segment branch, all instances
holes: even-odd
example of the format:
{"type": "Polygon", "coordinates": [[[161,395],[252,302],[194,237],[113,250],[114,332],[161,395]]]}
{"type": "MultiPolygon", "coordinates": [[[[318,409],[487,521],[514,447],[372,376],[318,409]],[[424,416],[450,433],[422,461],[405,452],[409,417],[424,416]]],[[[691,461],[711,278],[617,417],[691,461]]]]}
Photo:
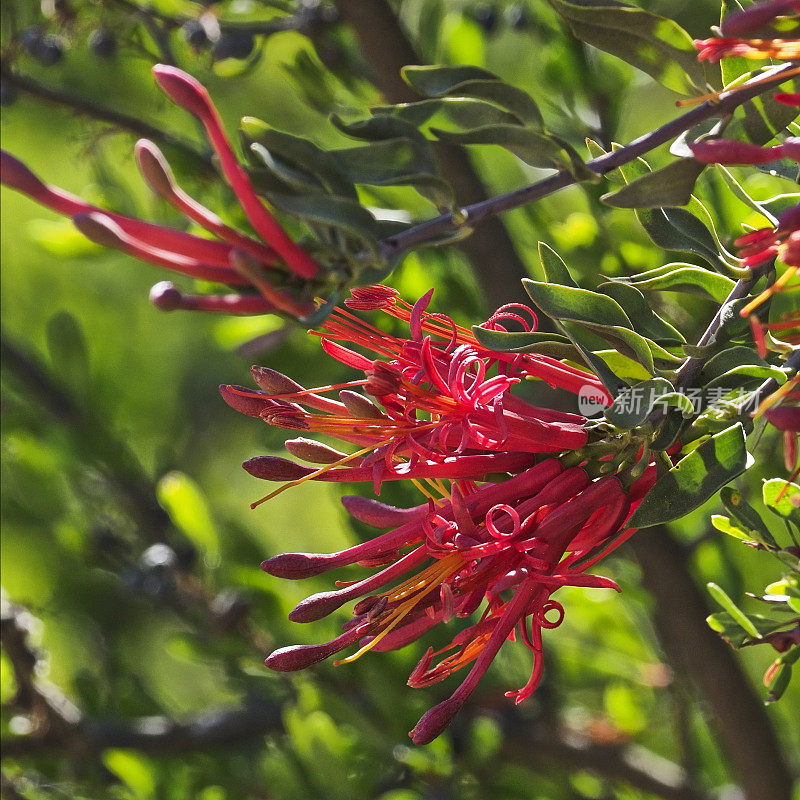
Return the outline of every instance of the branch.
{"type": "Polygon", "coordinates": [[[527,765],[532,757],[537,760],[557,763],[570,770],[588,770],[607,780],[627,783],[633,789],[668,800],[709,800],[709,796],[693,786],[688,775],[682,767],[639,746],[608,744],[597,744],[584,737],[573,734],[558,736],[512,736],[507,739],[502,751],[505,758],[527,765]]]}
{"type": "Polygon", "coordinates": [[[654,597],[656,604],[654,622],[661,641],[671,661],[685,670],[699,690],[713,717],[718,736],[748,800],[789,800],[792,794],[792,777],[781,753],[781,747],[764,706],[755,695],[734,653],[707,625],[705,620],[709,612],[705,599],[689,573],[686,553],[664,526],[656,526],[638,533],[629,543],[642,569],[643,584],[654,597]]]}
{"type": "Polygon", "coordinates": [[[54,417],[72,431],[87,455],[98,459],[108,468],[103,472],[117,490],[147,539],[153,542],[164,541],[164,536],[171,528],[168,516],[157,503],[152,482],[124,441],[117,438],[90,409],[79,403],[53,380],[46,366],[33,354],[25,351],[10,340],[3,331],[0,335],[0,352],[4,368],[14,375],[28,393],[54,417]],[[87,441],[91,447],[83,446],[87,441]]]}
{"type": "MultiPolygon", "coordinates": [[[[786,73],[796,71],[796,66],[790,63],[753,78],[737,89],[721,93],[717,99],[709,100],[657,129],[638,138],[626,146],[586,162],[586,166],[598,175],[603,175],[663,145],[704,120],[732,113],[736,108],[770,88],[774,88],[786,80],[786,73]]],[[[387,260],[421,243],[456,230],[464,225],[473,227],[503,212],[538,200],[576,183],[577,179],[569,173],[560,172],[537,183],[464,207],[459,220],[448,212],[384,240],[381,244],[381,255],[387,260]]]]}
{"type": "Polygon", "coordinates": [[[14,85],[17,89],[40,99],[66,107],[79,114],[107,123],[145,138],[151,139],[166,146],[178,149],[194,158],[207,174],[216,174],[209,153],[202,152],[189,142],[157,127],[136,116],[130,115],[107,108],[87,99],[62,90],[49,88],[30,78],[11,71],[3,70],[3,80],[14,85]]]}
{"type": "MultiPolygon", "coordinates": [[[[342,21],[350,25],[357,35],[362,52],[372,71],[376,85],[390,103],[409,102],[420,99],[401,77],[401,70],[405,65],[423,63],[386,0],[335,0],[342,21]]],[[[504,225],[489,215],[485,219],[486,224],[459,243],[472,265],[488,304],[493,308],[515,300],[528,301],[520,280],[529,275],[504,225]]],[[[437,142],[436,151],[441,175],[451,184],[460,202],[480,205],[486,196],[486,190],[471,164],[467,153],[463,148],[437,142]]],[[[387,258],[408,248],[393,246],[394,239],[389,239],[383,244],[382,255],[387,258]]],[[[452,225],[441,230],[450,230],[458,226],[452,225]]]]}

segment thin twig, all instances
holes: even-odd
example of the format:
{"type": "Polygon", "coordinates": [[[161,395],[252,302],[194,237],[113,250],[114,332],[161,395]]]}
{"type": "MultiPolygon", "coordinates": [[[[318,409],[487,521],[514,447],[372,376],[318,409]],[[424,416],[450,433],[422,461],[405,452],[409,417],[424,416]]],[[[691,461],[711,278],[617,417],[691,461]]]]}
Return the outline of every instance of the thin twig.
{"type": "MultiPolygon", "coordinates": [[[[786,80],[785,73],[795,70],[797,65],[789,63],[752,79],[738,88],[721,94],[718,99],[709,100],[651,132],[639,137],[626,146],[586,162],[586,167],[599,176],[630,162],[675,138],[699,123],[711,118],[727,115],[741,105],[769,89],[774,88],[786,80]]],[[[537,183],[464,207],[457,218],[453,213],[443,214],[382,241],[380,252],[384,259],[390,259],[416,245],[466,226],[472,227],[491,217],[540,199],[578,182],[577,178],[570,173],[560,172],[537,183]]]]}
{"type": "Polygon", "coordinates": [[[80,114],[99,120],[141,136],[180,150],[192,156],[208,173],[216,174],[209,154],[201,151],[184,139],[161,129],[136,116],[110,109],[90,100],[65,91],[44,86],[33,79],[15,72],[3,72],[3,80],[11,83],[18,89],[40,99],[66,107],[80,114]]]}

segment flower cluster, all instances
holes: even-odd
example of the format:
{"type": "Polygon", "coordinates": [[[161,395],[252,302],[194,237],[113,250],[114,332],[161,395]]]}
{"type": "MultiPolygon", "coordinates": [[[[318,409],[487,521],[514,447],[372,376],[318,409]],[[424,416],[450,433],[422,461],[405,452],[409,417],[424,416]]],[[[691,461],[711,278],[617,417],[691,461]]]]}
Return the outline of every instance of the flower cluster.
{"type": "Polygon", "coordinates": [[[720,26],[721,37],[695,41],[695,45],[699,51],[699,59],[717,62],[724,58],[737,57],[752,59],[768,59],[772,58],[790,60],[800,58],[800,42],[798,38],[796,26],[781,30],[772,28],[773,23],[788,13],[800,11],[800,0],[767,0],[764,2],[756,3],[744,10],[728,15],[720,26]]]}
{"type": "Polygon", "coordinates": [[[305,317],[314,309],[310,300],[299,300],[288,291],[275,286],[275,282],[307,281],[317,275],[319,267],[309,254],[291,240],[261,201],[227,140],[218,114],[206,90],[195,78],[172,66],[158,65],[152,69],[155,80],[168,97],[199,119],[217,156],[223,176],[234,192],[246,217],[259,239],[248,236],[228,226],[214,213],[189,196],[176,182],[164,157],[155,144],[147,140],[137,142],[135,152],[137,163],[147,185],[189,219],[213,235],[213,239],[161,226],[98,208],[74,195],[44,183],[16,158],[2,151],[1,182],[57,212],[71,217],[77,228],[91,240],[170,271],[237,288],[235,293],[223,295],[184,295],[168,281],[157,284],[150,295],[153,302],[163,310],[186,309],[241,314],[253,314],[280,311],[296,317],[305,317]]]}
{"type": "MultiPolygon", "coordinates": [[[[470,672],[451,697],[428,711],[410,734],[416,743],[426,743],[440,734],[470,695],[505,640],[519,637],[535,656],[531,677],[523,688],[507,693],[519,703],[536,689],[543,671],[542,630],[560,625],[565,610],[551,595],[562,585],[617,588],[611,580],[585,572],[632,533],[623,524],[655,479],[648,457],[627,485],[615,474],[594,475],[581,451],[588,439],[586,420],[577,415],[533,406],[509,391],[523,378],[536,378],[575,393],[584,385],[604,391],[595,376],[541,355],[495,353],[482,348],[472,334],[442,314],[426,313],[430,292],[411,307],[385,286],[355,289],[346,305],[355,310],[379,309],[409,324],[410,338],[392,337],[341,308],[326,322],[321,344],[328,354],[364,374],[363,378],[334,386],[306,389],[280,373],[260,367],[252,368],[259,392],[223,385],[222,396],[235,409],[289,430],[327,434],[360,449],[349,455],[305,436],[287,441],[286,448],[296,457],[322,466],[309,467],[279,457],[255,457],[243,465],[255,477],[299,483],[306,480],[371,481],[377,495],[385,480],[408,479],[427,496],[427,503],[402,510],[362,496],[342,498],[352,517],[387,532],[335,554],[287,553],[266,560],[261,567],[274,576],[298,580],[353,563],[376,569],[369,577],[305,599],[289,615],[296,622],[316,621],[351,601],[357,601],[342,634],[325,644],[289,646],[275,651],[266,660],[267,666],[280,671],[301,669],[357,644],[357,651],[336,663],[348,663],[369,650],[384,651],[406,646],[440,623],[481,613],[441,650],[428,649],[408,679],[411,687],[428,686],[471,664],[470,672]],[[374,360],[344,345],[344,341],[372,352],[374,360]],[[552,455],[571,453],[571,462],[552,455]],[[325,395],[338,389],[339,400],[325,395]]],[[[521,305],[502,307],[485,325],[499,330],[510,324],[536,327],[535,315],[521,305]]]]}

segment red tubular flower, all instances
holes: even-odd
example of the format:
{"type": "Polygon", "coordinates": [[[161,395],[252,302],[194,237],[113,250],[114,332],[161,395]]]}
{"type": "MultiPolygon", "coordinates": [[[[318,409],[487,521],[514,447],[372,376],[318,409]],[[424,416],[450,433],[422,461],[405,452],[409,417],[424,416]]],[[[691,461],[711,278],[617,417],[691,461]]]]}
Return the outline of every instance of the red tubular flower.
{"type": "Polygon", "coordinates": [[[279,311],[301,318],[311,313],[313,305],[273,286],[269,277],[277,270],[287,270],[304,280],[314,277],[320,269],[315,261],[288,237],[257,196],[244,169],[240,166],[226,138],[217,113],[204,87],[195,79],[174,67],[159,65],[152,69],[157,83],[175,101],[200,119],[219,158],[223,174],[235,193],[247,217],[263,241],[256,240],[228,226],[215,214],[193,199],[177,185],[164,157],[153,142],[140,139],[135,149],[137,163],[148,186],[188,218],[218,238],[209,239],[156,225],[100,209],[60,189],[45,184],[17,159],[2,151],[2,182],[57,212],[71,217],[81,232],[95,242],[172,271],[202,279],[246,288],[244,292],[228,295],[186,298],[175,290],[164,294],[162,286],[153,294],[158,306],[166,310],[179,308],[249,314],[279,311]]]}
{"type": "MultiPolygon", "coordinates": [[[[493,353],[480,347],[472,334],[442,314],[427,314],[430,292],[412,306],[401,301],[394,290],[379,286],[353,290],[349,308],[381,310],[409,324],[410,339],[393,338],[341,308],[326,322],[322,346],[331,356],[362,372],[365,378],[311,391],[269,368],[252,368],[259,392],[231,386],[220,387],[226,402],[241,412],[294,431],[325,433],[359,449],[350,455],[302,436],[285,443],[292,455],[322,465],[317,468],[274,457],[258,457],[243,465],[254,476],[296,484],[308,479],[372,482],[377,494],[383,481],[408,478],[429,498],[427,503],[403,510],[369,498],[347,497],[342,501],[353,518],[386,531],[365,542],[336,553],[283,553],[263,562],[262,569],[280,578],[299,579],[355,563],[375,570],[367,577],[309,597],[292,610],[289,618],[302,624],[318,620],[351,601],[356,603],[342,634],[325,644],[290,646],[274,651],[265,663],[279,672],[301,669],[358,644],[357,651],[336,663],[348,663],[370,650],[383,651],[404,647],[451,617],[468,618],[482,608],[478,621],[461,630],[443,651],[428,650],[408,679],[411,687],[428,686],[471,664],[471,669],[455,694],[426,713],[410,734],[416,743],[426,743],[440,734],[477,685],[504,641],[517,633],[534,655],[532,674],[525,687],[507,694],[519,703],[536,689],[543,672],[542,630],[559,626],[565,610],[551,595],[563,585],[617,588],[613,581],[585,572],[631,534],[623,525],[656,477],[652,465],[627,490],[615,475],[593,480],[582,466],[564,467],[558,458],[540,456],[582,448],[588,438],[582,416],[534,407],[509,392],[522,377],[532,376],[575,392],[578,383],[597,385],[595,376],[538,355],[493,353]],[[382,358],[373,361],[341,343],[352,343],[382,358]],[[338,401],[325,394],[340,389],[338,401]]],[[[522,306],[506,306],[484,324],[499,327],[511,321],[535,327],[535,317],[522,306]]]]}
{"type": "Polygon", "coordinates": [[[781,158],[789,158],[795,161],[800,161],[800,137],[788,137],[783,144],[770,147],[764,147],[739,141],[720,139],[699,142],[689,145],[697,161],[708,164],[741,165],[766,163],[781,158]]]}
{"type": "Polygon", "coordinates": [[[792,288],[790,283],[800,269],[800,203],[779,215],[777,227],[759,229],[746,234],[735,241],[735,245],[740,248],[738,254],[745,267],[756,267],[776,258],[781,260],[787,267],[781,276],[743,308],[740,312],[742,316],[748,316],[774,294],[792,288]]]}

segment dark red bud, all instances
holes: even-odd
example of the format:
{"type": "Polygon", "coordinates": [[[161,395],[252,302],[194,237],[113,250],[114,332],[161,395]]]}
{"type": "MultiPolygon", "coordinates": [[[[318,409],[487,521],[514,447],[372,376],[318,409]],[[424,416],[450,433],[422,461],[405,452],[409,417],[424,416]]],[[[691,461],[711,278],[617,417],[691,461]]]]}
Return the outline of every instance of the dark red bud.
{"type": "Polygon", "coordinates": [[[463,705],[466,698],[454,696],[436,705],[424,714],[409,735],[415,744],[422,745],[429,743],[439,736],[450,723],[463,705]]]}
{"type": "Polygon", "coordinates": [[[267,396],[259,397],[257,392],[244,387],[229,385],[220,385],[219,390],[223,399],[229,406],[243,414],[254,417],[259,417],[264,410],[270,407],[271,402],[267,396]]]}
{"type": "Polygon", "coordinates": [[[169,281],[163,281],[156,284],[151,288],[149,296],[150,302],[157,308],[162,311],[173,311],[181,308],[183,297],[181,293],[173,283],[169,281]]]}
{"type": "Polygon", "coordinates": [[[273,557],[261,563],[261,569],[273,576],[283,578],[295,580],[319,575],[334,566],[331,562],[336,560],[331,555],[325,554],[299,553],[285,553],[273,557]]]}
{"type": "Polygon", "coordinates": [[[289,394],[304,390],[302,386],[287,376],[273,369],[266,367],[255,365],[251,367],[251,374],[255,382],[261,389],[270,394],[276,395],[283,394],[289,394]]]}
{"type": "Polygon", "coordinates": [[[332,464],[347,456],[346,454],[318,441],[301,437],[294,439],[288,440],[284,443],[287,451],[295,457],[311,463],[320,464],[332,464]]]}
{"type": "Polygon", "coordinates": [[[341,501],[348,513],[357,520],[376,528],[388,528],[399,527],[415,518],[424,516],[427,506],[419,506],[414,508],[404,509],[388,505],[374,499],[355,496],[343,496],[341,501]]]}
{"type": "Polygon", "coordinates": [[[277,481],[281,482],[295,480],[304,477],[315,470],[303,466],[287,459],[275,456],[257,456],[243,462],[242,466],[251,475],[262,480],[277,481]]]}

